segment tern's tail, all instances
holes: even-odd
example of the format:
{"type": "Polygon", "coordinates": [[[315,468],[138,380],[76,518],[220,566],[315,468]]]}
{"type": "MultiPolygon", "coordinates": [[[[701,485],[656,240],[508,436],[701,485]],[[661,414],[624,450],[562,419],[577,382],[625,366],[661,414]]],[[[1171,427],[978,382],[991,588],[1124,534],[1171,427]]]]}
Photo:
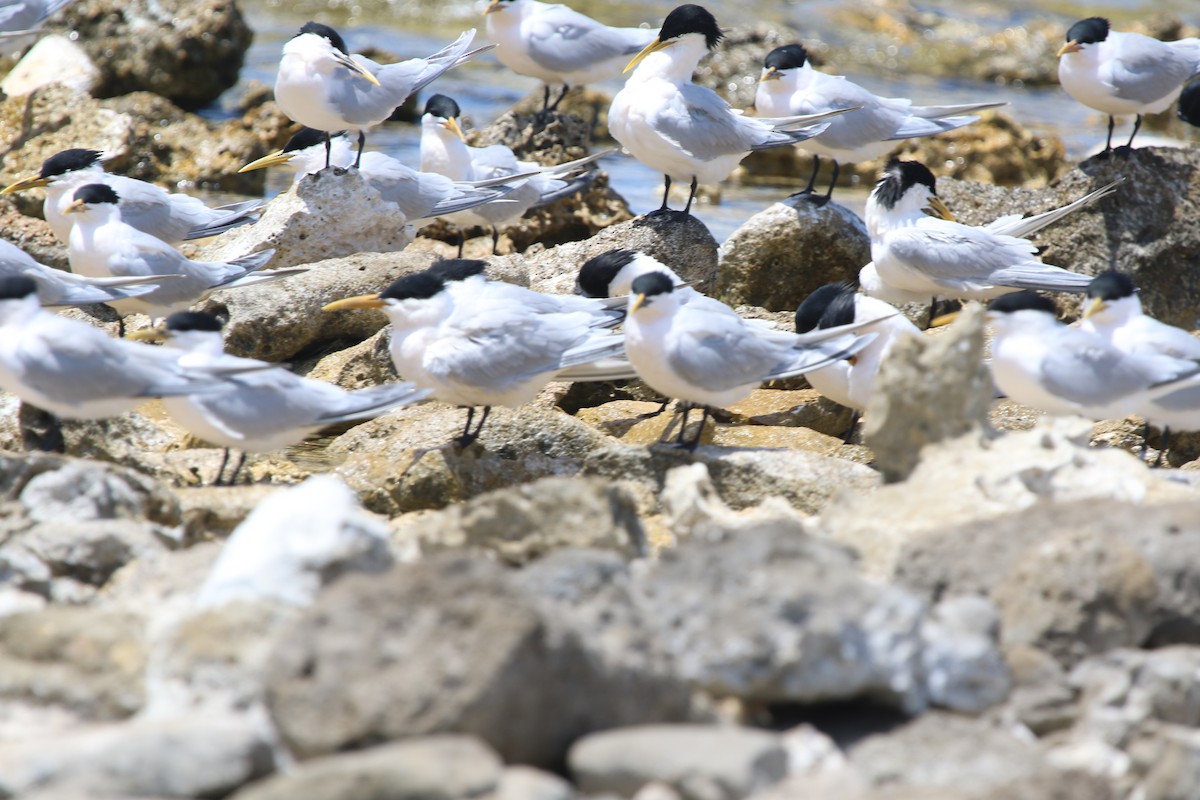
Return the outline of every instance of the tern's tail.
{"type": "Polygon", "coordinates": [[[960,128],[978,121],[980,117],[974,116],[957,116],[929,119],[914,116],[906,119],[896,131],[887,140],[899,140],[930,136],[960,128]]]}
{"type": "Polygon", "coordinates": [[[423,399],[431,393],[431,389],[419,388],[411,382],[373,386],[347,393],[345,401],[339,408],[332,409],[320,417],[318,422],[323,425],[330,425],[343,422],[372,418],[388,411],[410,405],[423,399]]]}
{"type": "Polygon", "coordinates": [[[268,263],[275,253],[274,248],[263,251],[252,253],[226,263],[214,265],[222,270],[222,277],[214,283],[213,288],[231,285],[255,271],[260,269],[268,263]]]}
{"type": "Polygon", "coordinates": [[[1057,266],[1039,263],[1024,265],[1018,265],[993,272],[988,279],[995,285],[1014,288],[1055,292],[1085,293],[1094,276],[1075,273],[1057,266]]]}
{"type": "Polygon", "coordinates": [[[909,112],[914,116],[926,119],[936,119],[959,115],[973,114],[978,111],[1007,105],[1007,101],[990,102],[954,105],[919,106],[911,106],[909,112]]]}
{"type": "Polygon", "coordinates": [[[637,377],[637,373],[627,359],[614,357],[601,359],[569,368],[554,375],[556,380],[571,381],[600,381],[629,380],[637,377]]]}
{"type": "Polygon", "coordinates": [[[541,194],[532,207],[537,208],[575,194],[581,191],[591,184],[597,178],[597,172],[593,170],[585,172],[564,182],[559,180],[552,182],[556,184],[563,184],[560,186],[556,185],[548,191],[541,194]]]}
{"type": "Polygon", "coordinates": [[[426,214],[419,219],[432,218],[472,208],[498,200],[513,191],[516,187],[508,185],[499,185],[489,189],[482,189],[464,186],[460,185],[461,192],[453,197],[440,201],[426,214]]]}
{"type": "Polygon", "coordinates": [[[1126,179],[1122,177],[1067,205],[1025,218],[1015,215],[1003,216],[985,227],[989,232],[1021,238],[1026,238],[1041,229],[1084,207],[1089,205],[1106,196],[1115,192],[1117,188],[1126,179]]]}
{"type": "Polygon", "coordinates": [[[237,227],[257,221],[264,206],[263,200],[253,200],[222,207],[215,210],[226,212],[203,225],[199,225],[189,230],[183,239],[188,240],[199,239],[217,235],[237,227]]]}
{"type": "Polygon", "coordinates": [[[877,337],[873,332],[863,335],[845,334],[810,345],[793,350],[793,357],[771,374],[765,380],[795,377],[851,357],[869,345],[877,337]]]}

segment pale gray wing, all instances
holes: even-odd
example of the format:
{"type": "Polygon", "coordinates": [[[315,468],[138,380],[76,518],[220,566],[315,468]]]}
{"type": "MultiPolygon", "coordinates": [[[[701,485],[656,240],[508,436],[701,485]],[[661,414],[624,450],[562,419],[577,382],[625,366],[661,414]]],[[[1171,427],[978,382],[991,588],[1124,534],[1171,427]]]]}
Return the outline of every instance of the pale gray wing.
{"type": "Polygon", "coordinates": [[[501,177],[529,171],[515,155],[511,149],[503,145],[497,144],[484,147],[469,147],[473,175],[476,180],[483,180],[501,177]]]}
{"type": "Polygon", "coordinates": [[[933,281],[952,289],[985,288],[992,285],[990,275],[1004,268],[1032,261],[1035,247],[1029,242],[1011,237],[995,235],[983,230],[930,218],[922,224],[887,232],[884,242],[892,254],[933,281]]]}
{"type": "Polygon", "coordinates": [[[533,61],[550,70],[565,73],[575,72],[594,64],[622,56],[635,54],[656,37],[656,31],[636,28],[610,28],[561,4],[550,7],[540,14],[530,27],[530,36],[527,42],[528,54],[533,61]]]}
{"type": "Polygon", "coordinates": [[[315,427],[324,424],[323,418],[342,407],[350,393],[331,384],[303,379],[284,369],[277,367],[228,378],[219,390],[194,398],[195,403],[206,411],[210,422],[225,430],[233,438],[251,440],[267,438],[289,430],[315,427]]]}
{"type": "Polygon", "coordinates": [[[1147,103],[1161,99],[1182,85],[1196,70],[1196,58],[1169,44],[1148,37],[1125,34],[1115,34],[1112,51],[1114,58],[1102,64],[1099,74],[1101,80],[1112,87],[1117,97],[1147,103]]]}
{"type": "Polygon", "coordinates": [[[453,42],[427,58],[415,58],[389,65],[380,65],[357,53],[352,57],[370,71],[379,82],[377,86],[344,68],[333,73],[329,97],[344,119],[351,125],[373,125],[385,119],[412,94],[423,88],[456,64],[466,55],[475,33],[473,29],[463,33],[453,42]]]}
{"type": "Polygon", "coordinates": [[[542,374],[551,373],[561,368],[564,354],[573,346],[586,340],[589,331],[584,314],[533,316],[514,313],[510,310],[491,311],[481,310],[472,320],[456,325],[460,335],[443,337],[426,350],[425,365],[429,372],[466,384],[499,388],[542,374]]]}
{"type": "Polygon", "coordinates": [[[1056,396],[1084,406],[1103,406],[1118,402],[1122,399],[1200,371],[1200,367],[1190,362],[1170,358],[1129,356],[1108,345],[1097,337],[1083,335],[1078,331],[1068,329],[1057,337],[1042,363],[1041,379],[1046,389],[1056,396]]]}
{"type": "Polygon", "coordinates": [[[712,317],[705,319],[697,316],[668,355],[668,363],[684,379],[694,385],[714,391],[721,391],[761,381],[787,363],[790,350],[757,337],[748,329],[729,320],[712,317]]]}
{"type": "Polygon", "coordinates": [[[185,212],[189,210],[181,207],[182,217],[175,216],[170,194],[161,188],[143,181],[115,175],[106,175],[102,181],[114,189],[120,198],[122,220],[137,229],[169,242],[182,242],[188,231],[201,220],[191,220],[185,212]]]}

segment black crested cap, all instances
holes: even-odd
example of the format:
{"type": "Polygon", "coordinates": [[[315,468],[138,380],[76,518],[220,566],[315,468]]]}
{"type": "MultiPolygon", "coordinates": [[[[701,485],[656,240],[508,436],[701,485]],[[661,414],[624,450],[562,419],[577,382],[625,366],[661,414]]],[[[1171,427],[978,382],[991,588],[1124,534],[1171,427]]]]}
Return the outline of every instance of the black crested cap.
{"type": "Polygon", "coordinates": [[[344,54],[349,54],[347,46],[341,36],[332,28],[326,25],[313,21],[309,21],[302,26],[297,36],[307,34],[314,34],[327,39],[335,49],[344,54]]]}
{"type": "Polygon", "coordinates": [[[808,59],[808,53],[801,44],[791,44],[775,48],[767,55],[764,61],[764,67],[779,70],[785,70],[798,68],[804,66],[808,59]]]}
{"type": "Polygon", "coordinates": [[[72,148],[60,152],[44,160],[41,166],[39,177],[46,179],[93,166],[100,161],[103,155],[101,151],[77,148],[72,148]]]}
{"type": "Polygon", "coordinates": [[[1003,295],[989,303],[988,310],[1004,313],[1011,313],[1024,310],[1031,310],[1042,311],[1057,317],[1057,309],[1053,300],[1028,290],[1024,290],[1003,295]]]}
{"type": "Polygon", "coordinates": [[[839,325],[850,325],[854,319],[854,284],[845,282],[825,284],[807,297],[796,310],[796,333],[804,333],[823,327],[835,327],[839,325]]]}
{"type": "Polygon", "coordinates": [[[105,184],[94,183],[77,188],[73,196],[76,201],[80,201],[86,204],[119,204],[119,196],[113,188],[105,184]]]}
{"type": "Polygon", "coordinates": [[[874,191],[879,203],[889,209],[893,208],[907,190],[918,184],[926,186],[932,194],[936,196],[936,180],[932,172],[924,165],[916,161],[902,161],[893,158],[887,164],[883,174],[874,191]]]}
{"type": "Polygon", "coordinates": [[[704,35],[708,49],[714,49],[723,37],[715,18],[707,9],[695,4],[686,4],[677,7],[667,15],[658,35],[659,41],[666,41],[687,34],[696,33],[704,35]]]}
{"type": "Polygon", "coordinates": [[[1129,276],[1123,273],[1114,270],[1102,273],[1096,276],[1088,286],[1087,293],[1088,298],[1096,298],[1107,301],[1115,300],[1133,296],[1137,290],[1135,284],[1129,276]]]}
{"type": "Polygon", "coordinates": [[[37,293],[37,285],[34,280],[24,275],[8,275],[0,277],[0,300],[20,299],[37,293]]]}
{"type": "Polygon", "coordinates": [[[445,280],[428,270],[410,274],[395,281],[380,294],[382,298],[395,300],[418,299],[426,299],[431,298],[441,292],[445,287],[445,280]]]}
{"type": "Polygon", "coordinates": [[[659,271],[654,271],[639,276],[632,282],[631,290],[634,295],[644,295],[648,297],[672,292],[674,288],[674,282],[666,273],[659,271]]]}
{"type": "Polygon", "coordinates": [[[1107,19],[1100,17],[1092,17],[1075,22],[1068,30],[1066,34],[1066,41],[1081,44],[1092,44],[1102,42],[1107,38],[1110,30],[1110,24],[1107,19]]]}
{"type": "Polygon", "coordinates": [[[436,94],[429,97],[424,109],[424,114],[431,114],[436,117],[447,119],[458,118],[461,113],[459,106],[452,98],[442,94],[436,94]]]}
{"type": "Polygon", "coordinates": [[[488,265],[487,261],[475,259],[460,259],[456,258],[443,260],[432,265],[425,271],[446,282],[459,281],[484,273],[488,265]]]}
{"type": "Polygon", "coordinates": [[[584,295],[595,298],[606,298],[610,296],[610,286],[617,274],[637,257],[637,251],[626,249],[614,249],[591,258],[582,265],[577,280],[577,286],[584,295]]]}
{"type": "Polygon", "coordinates": [[[220,332],[223,324],[214,315],[204,312],[194,312],[188,311],[174,313],[168,316],[165,321],[167,330],[173,332],[201,331],[212,332],[220,332]]]}
{"type": "MultiPolygon", "coordinates": [[[[283,153],[295,153],[317,145],[325,145],[326,132],[306,127],[291,137],[282,149],[283,153]]],[[[330,138],[336,138],[345,134],[345,130],[329,133],[330,138]]]]}
{"type": "Polygon", "coordinates": [[[1177,113],[1180,119],[1194,126],[1200,127],[1200,80],[1195,80],[1186,86],[1179,97],[1177,113]]]}

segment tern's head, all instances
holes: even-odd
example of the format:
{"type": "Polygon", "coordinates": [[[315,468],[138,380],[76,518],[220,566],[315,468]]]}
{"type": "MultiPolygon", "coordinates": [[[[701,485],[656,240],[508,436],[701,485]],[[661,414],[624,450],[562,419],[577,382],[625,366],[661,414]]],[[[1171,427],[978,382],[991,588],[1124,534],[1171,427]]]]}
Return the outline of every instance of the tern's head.
{"type": "Polygon", "coordinates": [[[1060,58],[1066,54],[1092,50],[1089,46],[1101,43],[1107,39],[1110,29],[1109,21],[1101,17],[1091,17],[1077,22],[1070,27],[1066,34],[1066,42],[1059,50],[1057,54],[1060,58]]]}
{"type": "Polygon", "coordinates": [[[714,17],[707,9],[695,4],[686,4],[677,7],[667,15],[657,37],[653,40],[629,62],[623,71],[628,72],[652,54],[672,49],[678,52],[680,63],[695,65],[707,50],[715,49],[724,36],[714,17]]]}
{"type": "Polygon", "coordinates": [[[678,305],[678,300],[674,293],[675,282],[666,272],[654,271],[643,274],[632,281],[628,314],[638,314],[642,317],[654,317],[671,313],[678,305]]]}
{"type": "Polygon", "coordinates": [[[440,128],[449,132],[460,140],[465,140],[459,122],[461,111],[459,106],[455,100],[443,94],[434,94],[427,100],[422,117],[422,125],[433,130],[440,128]]]}
{"type": "Polygon", "coordinates": [[[446,280],[431,270],[425,270],[400,277],[380,293],[348,298],[331,303],[323,307],[322,311],[331,311],[368,308],[382,309],[388,316],[393,325],[406,326],[436,324],[446,315],[452,302],[446,292],[446,280]]]}
{"type": "Polygon", "coordinates": [[[771,51],[764,60],[763,69],[760,79],[760,83],[784,78],[808,64],[808,53],[801,44],[792,44],[778,47],[771,51]]]}
{"type": "Polygon", "coordinates": [[[1098,323],[1121,323],[1142,312],[1135,284],[1128,275],[1115,271],[1107,271],[1095,277],[1088,287],[1083,309],[1083,317],[1098,323]]]}
{"type": "Polygon", "coordinates": [[[108,214],[115,213],[120,201],[118,194],[110,185],[95,183],[82,185],[74,191],[72,203],[65,208],[65,213],[80,214],[85,218],[93,214],[108,214]]]}
{"type": "Polygon", "coordinates": [[[485,16],[489,16],[489,23],[491,20],[491,16],[500,13],[504,16],[503,12],[519,12],[524,11],[534,5],[528,0],[489,0],[483,12],[485,16]]]}
{"type": "MultiPolygon", "coordinates": [[[[283,148],[249,163],[238,170],[239,174],[275,166],[287,166],[302,175],[317,171],[325,166],[325,132],[305,127],[290,138],[283,148]]],[[[349,163],[349,158],[352,154],[352,147],[345,131],[329,133],[331,141],[331,163],[336,164],[349,163]]]]}
{"type": "Polygon", "coordinates": [[[854,286],[848,282],[836,282],[823,285],[809,295],[798,307],[795,316],[795,331],[799,333],[851,324],[855,321],[856,293],[854,286]]]}
{"type": "Polygon", "coordinates": [[[1200,127],[1200,79],[1186,85],[1179,97],[1177,113],[1180,119],[1193,126],[1200,127]]]}
{"type": "Polygon", "coordinates": [[[176,312],[168,316],[157,332],[170,346],[191,352],[202,351],[213,352],[218,355],[223,352],[223,343],[221,335],[222,323],[213,315],[203,312],[189,312],[176,312]]]}
{"type": "Polygon", "coordinates": [[[426,272],[447,283],[460,282],[476,276],[483,276],[488,265],[486,261],[475,259],[460,259],[456,258],[442,260],[429,267],[426,272]]]}
{"type": "Polygon", "coordinates": [[[84,170],[92,170],[102,172],[101,162],[103,155],[101,151],[77,148],[72,148],[58,153],[44,160],[38,174],[18,181],[3,189],[0,194],[6,194],[49,185],[67,177],[79,174],[84,170]]]}
{"type": "Polygon", "coordinates": [[[37,285],[34,280],[24,275],[0,275],[0,325],[22,323],[39,310],[40,306],[37,296],[37,285]]]}
{"type": "Polygon", "coordinates": [[[616,297],[631,294],[632,282],[638,277],[653,271],[665,274],[678,286],[682,282],[677,274],[657,259],[640,251],[625,249],[614,249],[588,260],[581,268],[577,280],[577,290],[588,297],[616,297]]]}
{"type": "Polygon", "coordinates": [[[327,25],[311,21],[304,24],[296,35],[284,45],[283,52],[285,58],[297,58],[309,69],[327,75],[339,68],[344,68],[373,84],[380,85],[375,76],[351,57],[345,42],[337,32],[327,25]]]}
{"type": "Polygon", "coordinates": [[[1036,329],[1057,325],[1057,309],[1053,300],[1032,291],[1024,290],[1003,295],[989,303],[985,318],[997,336],[1009,333],[1019,329],[1036,329]]]}
{"type": "Polygon", "coordinates": [[[870,196],[870,204],[883,213],[893,216],[904,217],[925,213],[953,222],[953,216],[937,195],[935,178],[928,168],[916,161],[901,161],[893,159],[888,164],[870,196]]]}

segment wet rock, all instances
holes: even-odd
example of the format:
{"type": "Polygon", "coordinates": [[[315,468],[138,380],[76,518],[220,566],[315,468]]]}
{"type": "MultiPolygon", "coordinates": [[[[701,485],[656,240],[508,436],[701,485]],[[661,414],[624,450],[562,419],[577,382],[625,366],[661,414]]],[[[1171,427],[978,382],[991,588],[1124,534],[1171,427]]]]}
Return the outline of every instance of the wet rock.
{"type": "MultiPolygon", "coordinates": [[[[101,101],[56,84],[22,97],[10,97],[0,102],[0,139],[13,145],[4,156],[0,177],[6,184],[37,172],[45,159],[62,150],[85,145],[113,156],[105,165],[109,172],[160,183],[176,191],[184,182],[232,191],[261,192],[264,177],[257,173],[237,174],[239,167],[281,146],[291,133],[291,124],[273,103],[264,104],[241,119],[217,122],[184,112],[166,99],[142,91],[101,101]]],[[[22,211],[39,216],[43,192],[35,191],[20,194],[22,211]]]]}
{"type": "MultiPolygon", "coordinates": [[[[1000,571],[999,549],[985,556],[982,541],[991,541],[989,532],[1009,516],[1028,508],[1029,520],[1036,518],[1035,507],[1059,520],[1055,508],[1065,503],[1114,499],[1124,503],[1149,505],[1194,500],[1195,490],[1157,475],[1127,453],[1088,447],[1089,422],[1062,418],[1046,421],[1032,431],[1009,433],[993,440],[972,434],[926,449],[922,461],[905,482],[881,488],[869,494],[848,494],[827,508],[814,531],[858,550],[867,573],[885,582],[898,575],[933,598],[935,581],[941,580],[938,596],[949,585],[962,592],[985,592],[1000,571]],[[957,547],[980,548],[964,555],[957,547]]],[[[1054,529],[1036,526],[1044,538],[1054,529]]],[[[1012,541],[1035,543],[1020,536],[1012,541]]]]}
{"type": "Polygon", "coordinates": [[[299,796],[315,800],[342,800],[346,798],[387,798],[391,800],[452,800],[490,795],[501,781],[503,765],[495,753],[478,740],[468,736],[431,736],[382,745],[357,752],[334,755],[305,762],[290,771],[248,786],[233,796],[233,800],[290,800],[299,796]]]}
{"type": "Polygon", "coordinates": [[[505,563],[520,565],[565,547],[579,547],[612,550],[630,558],[645,554],[645,535],[630,494],[620,487],[598,479],[550,477],[515,487],[491,492],[450,507],[437,514],[422,516],[410,522],[399,520],[399,537],[418,542],[423,552],[464,548],[479,549],[493,554],[505,563]]]}
{"type": "Polygon", "coordinates": [[[71,32],[101,70],[101,79],[93,92],[100,97],[111,97],[144,90],[166,97],[181,107],[194,109],[206,106],[237,82],[244,56],[253,35],[234,0],[135,0],[119,4],[109,0],[76,0],[61,17],[55,28],[71,32]]]}
{"type": "Polygon", "coordinates": [[[439,508],[486,492],[551,476],[575,475],[581,471],[584,456],[612,440],[574,418],[553,409],[525,406],[516,409],[494,408],[477,443],[464,450],[451,440],[461,434],[466,412],[437,402],[408,408],[360,425],[337,439],[327,450],[330,458],[341,462],[337,471],[368,509],[389,516],[420,509],[439,508]]]}
{"type": "Polygon", "coordinates": [[[616,248],[639,249],[667,265],[700,292],[711,292],[717,278],[717,243],[703,223],[693,216],[666,215],[654,217],[641,217],[608,227],[585,241],[564,244],[544,252],[531,249],[525,253],[530,289],[552,293],[568,293],[574,291],[579,268],[590,258],[616,248]]]}
{"type": "Polygon", "coordinates": [[[235,600],[270,600],[297,605],[310,604],[321,586],[348,571],[382,572],[392,564],[387,545],[387,532],[380,522],[363,515],[352,492],[332,474],[313,477],[301,485],[266,497],[232,534],[196,600],[201,608],[213,607],[235,600]]]}
{"type": "Polygon", "coordinates": [[[182,718],[145,719],[0,745],[0,790],[13,797],[36,787],[61,788],[77,797],[168,797],[225,796],[240,785],[269,773],[274,767],[267,728],[260,721],[244,716],[216,715],[195,715],[182,718]]]}
{"type": "Polygon", "coordinates": [[[983,362],[983,308],[969,306],[956,322],[939,337],[907,337],[893,345],[888,358],[882,363],[875,388],[866,411],[863,432],[864,443],[875,453],[877,466],[889,482],[904,480],[920,461],[922,448],[932,443],[961,435],[973,429],[986,429],[988,411],[994,395],[991,376],[983,362]]]}
{"type": "Polygon", "coordinates": [[[681,675],[712,694],[763,703],[778,702],[813,703],[865,697],[912,712],[925,708],[927,695],[919,674],[920,626],[924,604],[902,589],[865,583],[860,577],[849,552],[804,535],[795,524],[776,523],[716,543],[688,542],[667,553],[638,577],[639,600],[681,675]]]}
{"type": "Polygon", "coordinates": [[[268,692],[268,707],[283,740],[303,759],[360,744],[451,731],[479,736],[508,761],[549,766],[561,760],[569,743],[589,731],[625,724],[683,719],[674,679],[605,668],[568,624],[519,587],[501,568],[476,558],[437,556],[416,564],[400,566],[382,577],[348,576],[327,589],[277,648],[270,667],[275,678],[268,692]]]}
{"type": "Polygon", "coordinates": [[[1037,212],[1065,204],[1118,178],[1126,178],[1115,193],[1043,230],[1033,240],[1043,250],[1043,260],[1086,274],[1095,274],[1117,266],[1136,282],[1145,312],[1167,323],[1190,329],[1196,326],[1196,309],[1185,298],[1200,290],[1200,281],[1193,272],[1191,254],[1200,250],[1198,235],[1190,226],[1175,224],[1174,220],[1194,218],[1200,211],[1200,183],[1192,179],[1200,165],[1200,154],[1188,149],[1146,147],[1136,149],[1126,158],[1091,158],[1046,189],[995,189],[941,180],[938,192],[960,219],[971,224],[982,224],[1005,214],[1037,212]]]}
{"type": "Polygon", "coordinates": [[[672,786],[684,800],[735,800],[776,783],[787,774],[787,754],[778,735],[759,730],[729,726],[658,725],[626,728],[592,734],[582,739],[572,747],[568,759],[570,770],[581,790],[589,794],[610,793],[631,798],[646,784],[656,781],[672,786]]]}
{"type": "Polygon", "coordinates": [[[100,71],[82,47],[67,37],[55,34],[42,37],[21,59],[0,83],[0,90],[7,96],[21,96],[54,83],[60,83],[77,92],[90,93],[101,78],[100,71]]]}
{"type": "MultiPolygon", "coordinates": [[[[129,613],[60,606],[0,617],[0,696],[44,706],[63,707],[86,719],[101,720],[124,718],[136,712],[143,704],[142,673],[147,658],[142,616],[129,613]]],[[[0,767],[0,777],[9,773],[0,767]]],[[[0,756],[0,761],[13,762],[0,756]]]]}
{"type": "Polygon", "coordinates": [[[396,205],[383,202],[378,192],[356,171],[329,168],[305,177],[288,191],[271,200],[258,223],[239,227],[221,236],[197,255],[200,260],[227,261],[268,249],[276,250],[268,266],[274,268],[294,266],[364,253],[392,253],[401,251],[413,241],[414,232],[396,205]]]}
{"type": "Polygon", "coordinates": [[[835,203],[818,206],[806,197],[793,195],[754,215],[728,237],[719,250],[720,265],[715,295],[731,305],[750,304],[773,310],[792,311],[813,291],[826,283],[857,279],[859,269],[871,260],[869,239],[864,223],[850,210],[835,203]]]}
{"type": "Polygon", "coordinates": [[[355,255],[315,263],[308,272],[257,286],[217,292],[201,303],[199,308],[226,320],[224,331],[226,349],[232,354],[275,362],[288,360],[309,350],[335,343],[353,343],[370,337],[388,322],[383,312],[363,310],[325,313],[320,310],[323,305],[347,297],[381,292],[398,277],[427,268],[436,259],[428,253],[360,253],[355,255]]]}

